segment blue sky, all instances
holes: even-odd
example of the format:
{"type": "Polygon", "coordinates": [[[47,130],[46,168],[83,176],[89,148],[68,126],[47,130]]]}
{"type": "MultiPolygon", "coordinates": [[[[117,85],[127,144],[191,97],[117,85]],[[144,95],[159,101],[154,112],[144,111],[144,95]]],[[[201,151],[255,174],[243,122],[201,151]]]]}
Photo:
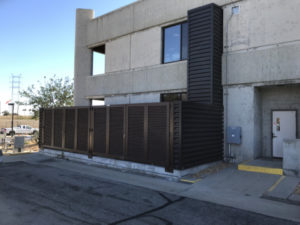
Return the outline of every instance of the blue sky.
{"type": "Polygon", "coordinates": [[[96,17],[133,2],[135,0],[32,0],[0,0],[0,26],[1,30],[0,35],[0,90],[1,112],[8,107],[4,103],[10,99],[10,85],[9,83],[11,74],[22,74],[21,84],[21,88],[26,89],[26,87],[34,83],[38,80],[42,80],[43,76],[50,77],[55,74],[59,77],[70,76],[68,77],[73,78],[74,58],[75,22],[76,8],[94,9],[96,17]]]}

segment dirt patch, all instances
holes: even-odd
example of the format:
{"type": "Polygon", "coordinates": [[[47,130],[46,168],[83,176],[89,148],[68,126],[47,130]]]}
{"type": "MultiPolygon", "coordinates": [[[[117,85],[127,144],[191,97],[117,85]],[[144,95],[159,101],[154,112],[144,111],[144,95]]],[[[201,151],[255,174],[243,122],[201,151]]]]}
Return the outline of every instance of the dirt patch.
{"type": "MultiPolygon", "coordinates": [[[[21,125],[28,125],[34,128],[38,128],[39,126],[39,120],[31,119],[31,117],[27,116],[14,116],[14,127],[21,125]]],[[[11,116],[0,116],[0,128],[10,128],[11,126],[11,116]]]]}

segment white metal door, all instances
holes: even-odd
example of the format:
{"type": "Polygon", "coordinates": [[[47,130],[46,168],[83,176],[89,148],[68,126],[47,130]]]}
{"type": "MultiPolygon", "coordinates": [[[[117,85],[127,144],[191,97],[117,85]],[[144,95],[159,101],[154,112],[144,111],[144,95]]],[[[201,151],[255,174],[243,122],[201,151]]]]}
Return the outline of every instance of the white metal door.
{"type": "Polygon", "coordinates": [[[283,140],[286,139],[296,139],[296,111],[273,111],[272,135],[273,149],[273,157],[278,157],[282,158],[283,156],[283,140]]]}

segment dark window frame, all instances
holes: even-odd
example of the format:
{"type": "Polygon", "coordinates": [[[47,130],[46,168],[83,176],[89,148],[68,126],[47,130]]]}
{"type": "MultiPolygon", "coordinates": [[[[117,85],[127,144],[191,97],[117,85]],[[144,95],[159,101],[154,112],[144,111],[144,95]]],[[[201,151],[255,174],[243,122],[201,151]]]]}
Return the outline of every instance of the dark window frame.
{"type": "MultiPolygon", "coordinates": [[[[187,24],[188,27],[188,21],[183,21],[181,22],[167,26],[162,28],[162,56],[161,63],[163,64],[167,64],[177,62],[184,61],[188,59],[189,58],[183,59],[182,54],[183,56],[182,52],[183,42],[182,43],[183,31],[182,26],[183,24],[187,24]],[[180,59],[178,60],[173,61],[169,62],[165,62],[165,30],[171,27],[177,26],[180,25],[180,59]]],[[[188,57],[188,52],[187,55],[188,57]]]]}
{"type": "Polygon", "coordinates": [[[161,93],[160,96],[160,102],[168,102],[181,101],[181,102],[183,101],[187,101],[187,92],[176,92],[172,93],[161,93]],[[173,95],[175,98],[175,95],[177,95],[176,97],[178,97],[178,99],[174,100],[170,100],[164,99],[169,95],[170,98],[173,95]]]}

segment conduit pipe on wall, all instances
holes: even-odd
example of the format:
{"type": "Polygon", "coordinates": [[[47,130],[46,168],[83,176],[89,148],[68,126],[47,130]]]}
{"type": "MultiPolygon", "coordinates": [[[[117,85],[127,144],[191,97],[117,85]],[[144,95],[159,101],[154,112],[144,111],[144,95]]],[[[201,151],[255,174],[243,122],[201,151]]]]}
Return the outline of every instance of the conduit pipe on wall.
{"type": "Polygon", "coordinates": [[[232,157],[230,146],[228,146],[227,141],[227,136],[228,118],[228,56],[229,40],[228,36],[229,24],[233,16],[233,12],[231,10],[231,14],[230,16],[226,22],[225,27],[225,35],[226,41],[225,50],[226,48],[225,55],[225,81],[224,85],[225,107],[225,111],[224,130],[224,141],[225,139],[224,157],[225,161],[231,161],[232,157]],[[228,148],[228,152],[227,150],[228,148]]]}

